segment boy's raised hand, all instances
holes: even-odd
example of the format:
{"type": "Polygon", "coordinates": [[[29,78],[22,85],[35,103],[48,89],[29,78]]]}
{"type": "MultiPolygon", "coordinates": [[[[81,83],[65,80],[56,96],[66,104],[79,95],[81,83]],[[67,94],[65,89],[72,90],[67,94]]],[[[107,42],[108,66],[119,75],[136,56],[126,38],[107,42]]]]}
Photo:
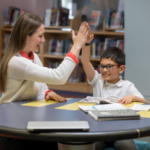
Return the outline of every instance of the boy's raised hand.
{"type": "Polygon", "coordinates": [[[57,102],[63,102],[67,100],[65,98],[60,96],[54,92],[48,92],[47,96],[46,97],[46,101],[53,99],[54,100],[57,102]]]}
{"type": "Polygon", "coordinates": [[[92,43],[90,42],[94,39],[94,35],[92,34],[91,33],[90,26],[89,28],[89,32],[88,37],[86,43],[92,43]]]}
{"type": "Polygon", "coordinates": [[[89,27],[87,22],[82,22],[77,35],[76,36],[74,30],[72,30],[72,38],[74,45],[75,45],[79,48],[81,49],[85,44],[86,43],[89,36],[90,29],[89,31],[90,27],[89,27]]]}
{"type": "Polygon", "coordinates": [[[130,95],[126,96],[118,100],[118,103],[125,104],[130,104],[133,100],[133,95],[130,95]]]}

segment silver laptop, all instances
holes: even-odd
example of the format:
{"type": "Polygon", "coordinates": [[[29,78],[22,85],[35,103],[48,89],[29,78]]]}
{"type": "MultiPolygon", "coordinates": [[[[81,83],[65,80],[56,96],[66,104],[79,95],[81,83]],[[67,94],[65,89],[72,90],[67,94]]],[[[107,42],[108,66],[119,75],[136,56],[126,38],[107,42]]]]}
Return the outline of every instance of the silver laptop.
{"type": "Polygon", "coordinates": [[[35,132],[50,131],[55,131],[53,132],[58,131],[88,131],[89,129],[89,125],[87,121],[29,121],[27,125],[27,128],[26,129],[31,132],[37,131],[35,132]]]}

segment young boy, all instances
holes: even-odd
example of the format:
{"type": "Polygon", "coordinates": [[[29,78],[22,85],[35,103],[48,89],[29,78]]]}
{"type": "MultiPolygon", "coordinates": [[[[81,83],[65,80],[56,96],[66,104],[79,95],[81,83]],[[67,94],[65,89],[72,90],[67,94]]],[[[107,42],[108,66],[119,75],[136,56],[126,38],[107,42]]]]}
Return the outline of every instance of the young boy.
{"type": "MultiPolygon", "coordinates": [[[[93,96],[96,97],[102,97],[107,98],[112,96],[119,97],[120,97],[119,102],[119,103],[124,104],[128,104],[134,101],[142,102],[144,103],[148,103],[144,98],[142,95],[136,88],[132,82],[126,80],[122,80],[121,75],[121,73],[123,73],[125,69],[125,56],[124,52],[120,49],[116,47],[110,47],[103,51],[103,52],[100,57],[100,65],[99,70],[100,68],[100,74],[96,71],[94,69],[91,63],[90,62],[90,44],[93,39],[94,36],[91,34],[88,39],[87,41],[88,45],[87,43],[82,49],[82,56],[81,61],[83,65],[84,70],[88,79],[89,84],[91,84],[93,88],[93,96]]],[[[120,140],[109,143],[117,150],[125,150],[129,149],[136,150],[136,148],[135,144],[133,140],[120,140]]],[[[102,150],[103,149],[108,145],[104,142],[100,142],[100,146],[102,150]]]]}

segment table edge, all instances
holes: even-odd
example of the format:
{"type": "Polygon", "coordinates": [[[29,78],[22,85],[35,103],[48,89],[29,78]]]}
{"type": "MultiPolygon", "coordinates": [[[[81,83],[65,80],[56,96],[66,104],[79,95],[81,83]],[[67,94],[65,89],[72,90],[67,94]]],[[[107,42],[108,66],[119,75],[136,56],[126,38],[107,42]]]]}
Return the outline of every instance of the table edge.
{"type": "Polygon", "coordinates": [[[11,138],[24,139],[41,141],[62,142],[87,142],[104,141],[108,141],[126,139],[131,139],[143,137],[148,136],[150,136],[150,127],[141,128],[137,129],[126,130],[107,132],[61,132],[43,133],[31,133],[26,130],[13,128],[8,127],[0,126],[0,136],[10,137],[11,138]]]}

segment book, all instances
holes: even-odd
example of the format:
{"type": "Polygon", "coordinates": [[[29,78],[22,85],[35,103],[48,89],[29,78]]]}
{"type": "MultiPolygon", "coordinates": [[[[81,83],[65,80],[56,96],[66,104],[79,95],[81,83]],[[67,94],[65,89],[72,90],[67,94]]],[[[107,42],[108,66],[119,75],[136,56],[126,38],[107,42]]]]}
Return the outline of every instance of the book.
{"type": "Polygon", "coordinates": [[[51,9],[46,9],[45,12],[44,22],[44,26],[50,26],[51,24],[51,9]]]}
{"type": "Polygon", "coordinates": [[[61,7],[59,13],[59,26],[67,26],[68,24],[69,10],[69,9],[61,7]]]}
{"type": "Polygon", "coordinates": [[[137,112],[131,109],[122,109],[120,110],[96,110],[88,111],[88,115],[94,118],[95,120],[100,121],[115,120],[128,120],[141,119],[141,116],[140,115],[136,113],[137,112]]]}
{"type": "Polygon", "coordinates": [[[92,11],[91,13],[90,22],[90,26],[98,26],[100,17],[100,11],[92,11]]]}
{"type": "Polygon", "coordinates": [[[98,51],[97,56],[100,57],[102,52],[104,49],[104,45],[105,39],[100,39],[100,41],[98,45],[98,48],[97,53],[98,51]]]}
{"type": "Polygon", "coordinates": [[[13,26],[19,17],[20,15],[20,9],[16,9],[15,12],[15,14],[13,22],[11,23],[13,26]]]}
{"type": "Polygon", "coordinates": [[[95,97],[87,96],[87,97],[77,102],[82,103],[95,103],[100,104],[101,98],[99,97],[95,97]]]}
{"type": "Polygon", "coordinates": [[[4,25],[8,25],[9,24],[8,19],[9,15],[9,11],[10,7],[8,7],[5,13],[4,24],[4,25]]]}
{"type": "Polygon", "coordinates": [[[105,38],[104,49],[104,50],[109,47],[113,47],[116,46],[116,39],[114,38],[105,38]]]}
{"type": "Polygon", "coordinates": [[[110,8],[108,11],[107,9],[107,14],[105,27],[108,28],[110,27],[110,22],[112,10],[110,8]]]}
{"type": "Polygon", "coordinates": [[[80,109],[81,110],[87,113],[88,111],[97,110],[115,110],[128,109],[122,105],[123,104],[117,103],[115,104],[110,104],[96,105],[86,106],[78,105],[78,106],[80,109]]]}
{"type": "Polygon", "coordinates": [[[121,16],[120,20],[120,24],[121,28],[124,28],[124,11],[121,11],[120,18],[121,16]]]}
{"type": "Polygon", "coordinates": [[[10,6],[7,8],[7,12],[6,10],[5,16],[4,25],[14,25],[16,21],[19,17],[20,16],[24,13],[27,12],[29,12],[22,9],[16,7],[10,6]]]}
{"type": "Polygon", "coordinates": [[[58,26],[58,21],[59,13],[59,9],[55,8],[52,8],[51,15],[51,25],[54,26],[58,26]]]}
{"type": "Polygon", "coordinates": [[[113,103],[111,104],[116,103],[117,103],[120,98],[121,100],[121,97],[113,96],[112,96],[108,98],[99,97],[95,97],[87,96],[87,97],[77,102],[86,103],[98,103],[96,104],[105,103],[111,103],[109,104],[113,103]]]}
{"type": "Polygon", "coordinates": [[[125,0],[119,0],[118,7],[118,12],[124,11],[125,5],[125,0]]]}
{"type": "Polygon", "coordinates": [[[114,28],[114,23],[116,15],[116,11],[112,12],[111,14],[110,27],[110,28],[114,28]]]}
{"type": "Polygon", "coordinates": [[[12,12],[13,7],[11,6],[10,5],[7,9],[6,13],[5,14],[5,18],[4,25],[10,25],[12,12]]]}
{"type": "Polygon", "coordinates": [[[20,9],[20,16],[25,13],[29,13],[29,11],[22,9],[20,9]]]}
{"type": "Polygon", "coordinates": [[[88,23],[87,15],[81,15],[81,20],[82,22],[87,21],[88,23]]]}

